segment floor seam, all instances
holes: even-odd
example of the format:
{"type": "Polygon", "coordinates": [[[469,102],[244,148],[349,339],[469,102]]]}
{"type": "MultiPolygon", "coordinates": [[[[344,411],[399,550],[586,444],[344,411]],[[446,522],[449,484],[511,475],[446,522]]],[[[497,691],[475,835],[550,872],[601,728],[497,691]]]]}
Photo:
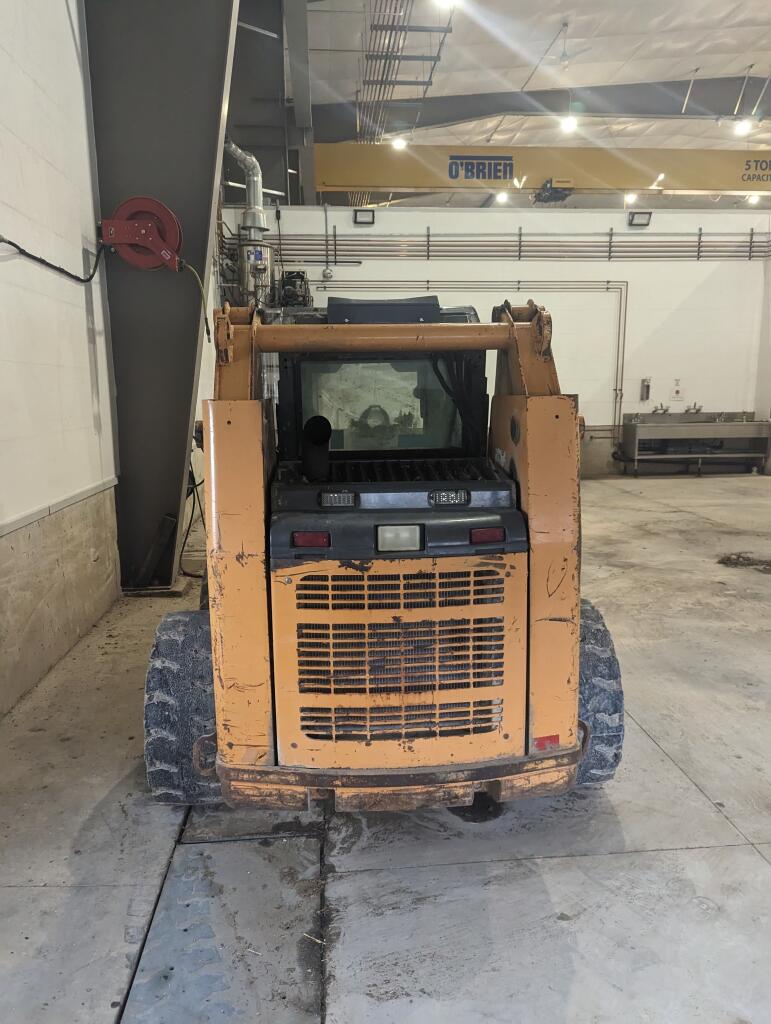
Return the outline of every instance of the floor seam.
{"type": "Polygon", "coordinates": [[[320,964],[319,1024],[326,1024],[327,1018],[327,992],[328,984],[327,961],[327,950],[329,917],[326,900],[327,881],[329,873],[327,861],[327,845],[329,837],[329,827],[331,819],[331,812],[328,806],[324,806],[323,827],[320,838],[319,853],[319,875],[320,883],[319,898],[320,964]]]}
{"type": "Polygon", "coordinates": [[[746,845],[755,845],[729,816],[722,807],[717,804],[709,795],[688,773],[661,744],[651,734],[632,713],[627,710],[626,713],[654,744],[682,774],[726,820],[745,841],[746,845]]]}
{"type": "Polygon", "coordinates": [[[305,831],[272,833],[260,833],[237,836],[230,836],[196,839],[180,839],[180,846],[209,845],[236,842],[247,842],[268,840],[273,841],[287,839],[318,839],[323,838],[323,829],[305,831]]]}
{"type": "Polygon", "coordinates": [[[77,889],[132,889],[138,887],[153,885],[145,880],[131,882],[117,883],[61,883],[57,882],[45,883],[8,883],[0,882],[0,891],[4,889],[54,889],[58,890],[77,889]]]}
{"type": "Polygon", "coordinates": [[[438,868],[498,864],[508,864],[537,861],[583,859],[591,857],[610,857],[630,855],[643,855],[663,853],[695,852],[708,850],[756,848],[752,842],[744,842],[678,847],[665,847],[649,849],[635,849],[557,854],[536,854],[519,857],[494,859],[488,858],[483,859],[445,862],[435,861],[429,864],[423,864],[368,867],[347,869],[335,868],[334,877],[381,871],[424,870],[430,868],[438,868]]]}
{"type": "Polygon", "coordinates": [[[188,806],[180,821],[176,837],[173,844],[162,875],[154,903],[148,919],[124,995],[115,1017],[116,1024],[120,1024],[124,1015],[150,933],[172,863],[191,812],[192,807],[188,806]]]}

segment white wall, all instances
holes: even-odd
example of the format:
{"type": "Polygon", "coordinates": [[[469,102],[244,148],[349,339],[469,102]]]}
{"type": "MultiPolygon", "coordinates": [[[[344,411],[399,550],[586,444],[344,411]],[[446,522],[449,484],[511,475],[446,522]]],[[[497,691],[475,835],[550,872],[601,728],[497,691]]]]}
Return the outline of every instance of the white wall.
{"type": "MultiPolygon", "coordinates": [[[[7,246],[0,245],[0,527],[9,528],[113,480],[115,474],[107,348],[105,336],[102,269],[91,286],[79,285],[15,255],[7,246]]],[[[0,233],[52,261],[82,275],[84,247],[92,256],[95,251],[95,185],[91,161],[85,49],[79,34],[77,0],[1,0],[0,17],[0,233]]]]}
{"type": "MultiPolygon", "coordinates": [[[[551,260],[402,260],[367,258],[361,265],[332,266],[333,280],[324,282],[321,265],[307,266],[317,304],[324,305],[328,294],[362,296],[366,293],[352,286],[368,281],[371,294],[398,296],[436,290],[442,304],[474,304],[483,320],[489,320],[491,306],[508,296],[513,303],[531,297],[548,307],[553,315],[555,356],[563,391],[577,393],[588,424],[611,423],[619,294],[602,291],[605,281],[626,282],[628,298],[623,412],[646,411],[661,401],[675,412],[694,402],[711,411],[755,410],[763,326],[765,260],[756,260],[551,260]],[[652,377],[651,401],[639,402],[640,379],[652,377]],[[567,289],[566,282],[584,282],[595,290],[583,292],[567,289]],[[675,379],[680,380],[683,400],[677,403],[672,397],[675,379]],[[517,291],[519,281],[548,283],[548,288],[530,284],[517,291]]],[[[329,209],[328,222],[340,234],[424,234],[429,226],[433,240],[444,234],[499,235],[515,237],[517,232],[569,234],[607,231],[611,226],[618,236],[629,232],[623,211],[581,210],[440,210],[425,208],[378,208],[374,228],[353,227],[350,209],[329,209]]],[[[690,212],[655,211],[650,232],[695,236],[700,226],[706,233],[769,232],[769,214],[748,209],[731,212],[705,210],[690,212]]],[[[320,208],[284,208],[281,223],[283,237],[296,234],[324,236],[324,213],[320,208]]],[[[755,411],[768,416],[767,403],[755,411]]]]}

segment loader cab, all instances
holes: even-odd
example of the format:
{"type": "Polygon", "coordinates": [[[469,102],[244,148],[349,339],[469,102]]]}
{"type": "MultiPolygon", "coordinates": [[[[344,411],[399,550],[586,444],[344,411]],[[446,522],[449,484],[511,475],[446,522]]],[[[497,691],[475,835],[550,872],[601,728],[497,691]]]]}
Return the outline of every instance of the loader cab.
{"type": "MultiPolygon", "coordinates": [[[[314,558],[363,561],[381,557],[463,555],[482,550],[499,553],[526,550],[526,533],[511,481],[487,457],[488,401],[484,351],[282,354],[279,363],[278,410],[278,464],[271,491],[270,555],[272,568],[314,558]]],[[[327,316],[336,323],[479,322],[473,308],[441,309],[435,297],[427,299],[367,302],[331,300],[327,316]]]]}

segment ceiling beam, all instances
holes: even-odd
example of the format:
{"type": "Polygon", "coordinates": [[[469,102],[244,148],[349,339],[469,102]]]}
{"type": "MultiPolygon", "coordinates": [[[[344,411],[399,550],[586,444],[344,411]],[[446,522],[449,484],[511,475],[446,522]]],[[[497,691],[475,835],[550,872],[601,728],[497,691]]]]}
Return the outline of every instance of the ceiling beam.
{"type": "MultiPolygon", "coordinates": [[[[575,114],[625,118],[705,118],[732,117],[745,80],[743,75],[729,77],[599,86],[588,88],[501,92],[429,97],[423,99],[395,99],[388,104],[384,134],[401,131],[415,123],[415,106],[420,105],[420,128],[439,127],[498,116],[558,116],[566,113],[569,107],[575,114]],[[682,113],[687,97],[687,114],[682,113]]],[[[352,102],[314,105],[314,120],[317,142],[349,141],[356,137],[355,109],[352,102]]],[[[747,80],[738,116],[750,116],[759,99],[756,117],[771,116],[771,89],[761,96],[766,79],[762,76],[750,76],[747,80]]]]}
{"type": "Polygon", "coordinates": [[[321,192],[427,192],[474,191],[482,193],[539,189],[550,178],[555,187],[590,191],[693,192],[771,193],[771,160],[767,149],[700,150],[692,149],[608,149],[600,147],[560,147],[446,146],[414,145],[398,152],[389,144],[361,145],[352,142],[339,144],[320,144],[316,146],[317,189],[321,192]]]}

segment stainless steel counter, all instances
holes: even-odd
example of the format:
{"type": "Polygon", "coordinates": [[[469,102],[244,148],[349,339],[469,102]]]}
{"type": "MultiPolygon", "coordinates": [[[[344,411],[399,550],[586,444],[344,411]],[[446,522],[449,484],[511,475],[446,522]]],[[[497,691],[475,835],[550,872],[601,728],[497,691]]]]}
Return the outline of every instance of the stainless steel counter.
{"type": "Polygon", "coordinates": [[[749,469],[756,467],[762,471],[771,453],[771,422],[753,419],[752,414],[741,413],[713,414],[709,413],[679,414],[663,414],[625,415],[622,427],[621,452],[625,473],[630,466],[636,476],[642,462],[682,463],[687,466],[695,464],[700,474],[703,463],[743,463],[749,469]]]}

